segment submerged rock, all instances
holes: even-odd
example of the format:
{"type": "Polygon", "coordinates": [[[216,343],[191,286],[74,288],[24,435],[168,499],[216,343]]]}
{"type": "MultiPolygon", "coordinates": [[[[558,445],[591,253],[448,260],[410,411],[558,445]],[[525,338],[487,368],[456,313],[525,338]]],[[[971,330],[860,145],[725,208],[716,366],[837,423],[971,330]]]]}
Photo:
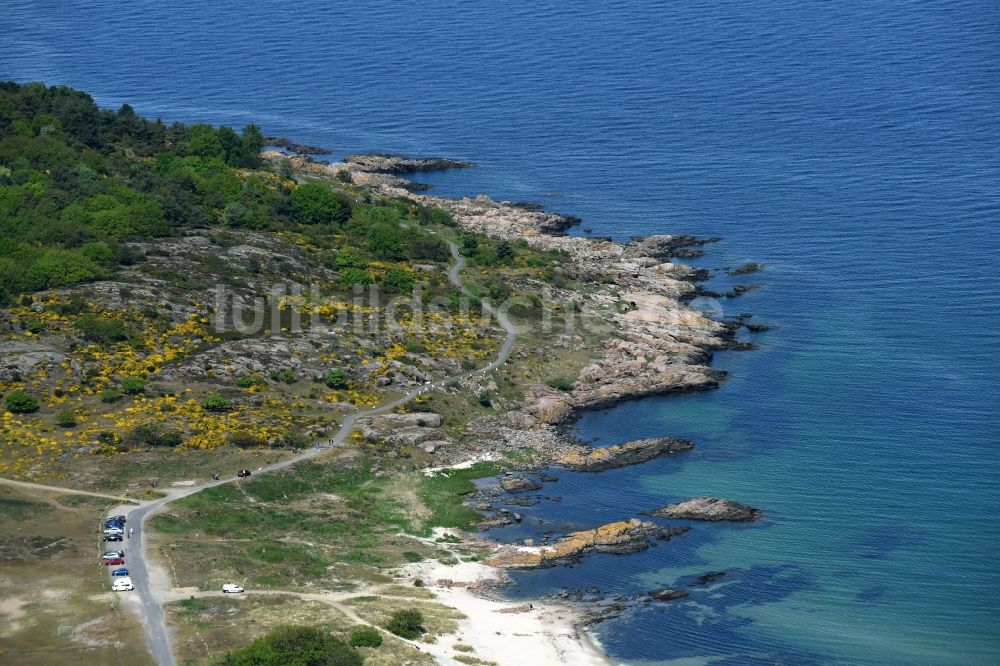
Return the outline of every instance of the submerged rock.
{"type": "Polygon", "coordinates": [[[673,588],[663,588],[661,589],[649,591],[649,598],[660,601],[672,601],[689,596],[689,592],[685,590],[673,588]]]}
{"type": "Polygon", "coordinates": [[[724,577],[728,576],[728,572],[724,571],[713,571],[715,572],[710,572],[700,575],[697,579],[697,585],[702,585],[700,586],[708,585],[724,577]]]}
{"type": "Polygon", "coordinates": [[[729,500],[704,496],[677,503],[667,505],[661,508],[646,512],[646,515],[668,518],[710,521],[749,522],[757,519],[762,514],[761,510],[729,500]]]}
{"type": "Polygon", "coordinates": [[[569,452],[556,460],[555,464],[577,471],[595,472],[644,462],[659,456],[691,450],[694,444],[686,440],[671,438],[651,438],[632,441],[609,447],[592,449],[588,452],[569,452]]]}
{"type": "Polygon", "coordinates": [[[743,275],[753,273],[761,270],[765,267],[762,263],[756,262],[750,262],[733,269],[727,269],[727,273],[734,276],[739,275],[743,275]]]}
{"type": "Polygon", "coordinates": [[[649,547],[654,539],[666,539],[686,530],[663,528],[650,522],[633,519],[604,525],[594,529],[570,533],[547,546],[531,548],[508,547],[487,561],[488,565],[512,569],[528,569],[548,567],[575,562],[589,552],[597,552],[622,554],[640,551],[649,547]]]}

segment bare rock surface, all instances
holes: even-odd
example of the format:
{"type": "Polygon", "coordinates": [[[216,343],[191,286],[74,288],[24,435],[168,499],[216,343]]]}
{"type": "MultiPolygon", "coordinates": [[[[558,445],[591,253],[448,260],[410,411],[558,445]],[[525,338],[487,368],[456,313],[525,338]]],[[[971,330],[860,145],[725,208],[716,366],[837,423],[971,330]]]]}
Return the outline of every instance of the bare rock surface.
{"type": "Polygon", "coordinates": [[[510,546],[503,548],[486,563],[490,565],[510,569],[528,569],[548,567],[575,562],[590,552],[597,552],[623,554],[635,552],[648,548],[655,539],[668,539],[686,530],[682,528],[663,528],[653,523],[634,519],[607,524],[596,528],[571,533],[544,547],[510,546]]]}
{"type": "Polygon", "coordinates": [[[541,489],[542,484],[527,478],[516,476],[512,476],[501,479],[499,485],[505,492],[512,493],[524,492],[541,489]]]}
{"type": "Polygon", "coordinates": [[[571,451],[555,460],[555,464],[572,470],[594,472],[645,462],[662,455],[667,455],[692,450],[693,444],[686,440],[671,438],[650,438],[627,442],[623,444],[600,448],[595,448],[588,451],[571,451]]]}
{"type": "Polygon", "coordinates": [[[437,157],[412,157],[404,155],[383,153],[370,153],[349,155],[343,158],[344,163],[353,165],[366,171],[383,173],[398,174],[468,168],[473,167],[472,163],[452,159],[437,157]]]}
{"type": "Polygon", "coordinates": [[[748,522],[756,520],[763,513],[758,509],[730,500],[704,496],[681,502],[667,505],[661,508],[646,512],[647,515],[666,518],[708,521],[748,522]]]}

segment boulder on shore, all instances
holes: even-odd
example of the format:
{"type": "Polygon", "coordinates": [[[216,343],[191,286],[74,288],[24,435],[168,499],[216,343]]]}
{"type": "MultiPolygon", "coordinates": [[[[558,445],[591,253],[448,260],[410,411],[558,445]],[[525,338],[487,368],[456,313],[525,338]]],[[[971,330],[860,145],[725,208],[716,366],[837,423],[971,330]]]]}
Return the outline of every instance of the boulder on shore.
{"type": "Polygon", "coordinates": [[[555,460],[555,464],[577,471],[595,472],[645,462],[656,457],[691,450],[694,444],[686,440],[671,438],[651,438],[632,441],[608,447],[592,449],[586,452],[572,451],[555,460]]]}
{"type": "Polygon", "coordinates": [[[668,539],[687,530],[686,528],[664,528],[649,522],[633,519],[603,525],[594,529],[570,533],[545,547],[516,547],[504,549],[485,563],[493,566],[514,569],[530,569],[547,567],[575,562],[589,552],[598,552],[622,554],[640,551],[649,547],[653,539],[668,539]]]}
{"type": "Polygon", "coordinates": [[[713,521],[748,522],[756,520],[762,514],[761,510],[734,501],[704,496],[681,502],[667,505],[661,508],[645,512],[648,515],[657,517],[692,520],[713,521]]]}

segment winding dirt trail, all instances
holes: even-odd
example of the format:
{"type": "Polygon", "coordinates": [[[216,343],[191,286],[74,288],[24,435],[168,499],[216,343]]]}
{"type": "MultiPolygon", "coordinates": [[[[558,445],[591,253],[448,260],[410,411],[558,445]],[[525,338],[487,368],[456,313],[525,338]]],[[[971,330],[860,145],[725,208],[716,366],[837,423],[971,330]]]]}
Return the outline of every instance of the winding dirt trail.
{"type": "MultiPolygon", "coordinates": [[[[168,496],[142,504],[125,513],[128,523],[136,531],[128,543],[127,559],[130,577],[133,581],[148,644],[155,661],[161,666],[176,666],[171,646],[171,637],[166,622],[163,605],[170,600],[169,577],[150,561],[146,551],[145,524],[148,517],[170,503],[209,488],[233,482],[236,478],[227,478],[173,491],[168,496]]],[[[280,470],[318,455],[330,448],[341,444],[353,430],[355,422],[361,418],[387,413],[429,390],[450,385],[466,377],[498,368],[506,362],[516,341],[517,331],[505,313],[485,304],[484,309],[496,318],[507,334],[495,361],[487,366],[444,378],[413,390],[398,398],[370,409],[347,415],[338,431],[323,448],[315,447],[297,455],[254,472],[256,476],[280,470]]],[[[449,241],[450,250],[454,261],[449,271],[449,279],[464,295],[473,296],[461,279],[459,274],[466,264],[456,245],[449,241]]],[[[448,656],[434,652],[434,656],[443,663],[455,663],[448,656]]],[[[420,650],[431,652],[425,644],[420,644],[420,650]]],[[[317,595],[317,600],[326,603],[324,595],[317,595]]],[[[356,622],[361,619],[349,614],[356,622]]]]}

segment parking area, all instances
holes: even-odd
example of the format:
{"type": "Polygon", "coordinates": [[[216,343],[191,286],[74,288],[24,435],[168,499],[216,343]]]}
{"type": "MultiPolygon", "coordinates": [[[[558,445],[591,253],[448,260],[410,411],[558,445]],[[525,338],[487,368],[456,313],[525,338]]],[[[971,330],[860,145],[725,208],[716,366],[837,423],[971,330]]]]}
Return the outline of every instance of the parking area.
{"type": "Polygon", "coordinates": [[[131,591],[135,589],[126,566],[126,553],[123,545],[134,535],[134,528],[128,527],[126,517],[122,515],[114,515],[104,521],[102,540],[106,546],[115,546],[115,548],[103,551],[101,559],[111,578],[111,590],[117,592],[131,591]]]}

